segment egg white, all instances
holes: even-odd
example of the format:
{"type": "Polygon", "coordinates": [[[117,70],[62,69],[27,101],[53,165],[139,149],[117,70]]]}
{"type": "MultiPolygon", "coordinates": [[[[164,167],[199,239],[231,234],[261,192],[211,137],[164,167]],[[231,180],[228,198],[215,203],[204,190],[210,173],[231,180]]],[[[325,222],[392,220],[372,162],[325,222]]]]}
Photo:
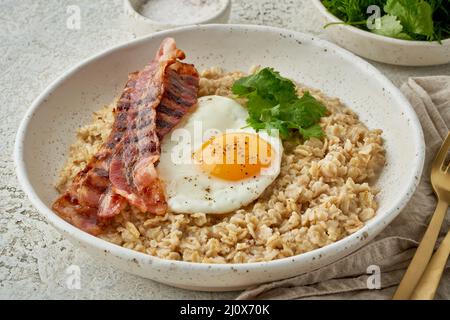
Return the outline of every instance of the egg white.
{"type": "Polygon", "coordinates": [[[257,132],[251,128],[246,128],[247,110],[233,99],[220,96],[207,96],[199,99],[197,109],[170,134],[163,139],[161,147],[161,160],[158,166],[159,176],[165,187],[166,197],[170,211],[177,213],[195,213],[218,214],[229,213],[245,206],[255,201],[276,178],[279,174],[282,154],[283,150],[281,140],[262,131],[257,132]],[[264,169],[263,174],[240,181],[229,181],[210,176],[201,170],[200,166],[192,160],[192,153],[200,149],[205,141],[221,133],[239,133],[239,132],[256,134],[262,139],[270,143],[272,150],[273,158],[269,168],[264,169]]]}

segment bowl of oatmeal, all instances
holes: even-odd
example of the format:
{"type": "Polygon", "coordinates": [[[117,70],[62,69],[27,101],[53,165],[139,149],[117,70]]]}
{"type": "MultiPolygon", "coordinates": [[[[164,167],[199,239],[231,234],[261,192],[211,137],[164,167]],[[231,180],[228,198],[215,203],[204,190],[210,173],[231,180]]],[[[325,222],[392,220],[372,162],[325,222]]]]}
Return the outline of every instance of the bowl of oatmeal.
{"type": "MultiPolygon", "coordinates": [[[[57,230],[90,253],[123,270],[177,287],[211,291],[234,290],[265,282],[287,278],[314,270],[353,252],[372,239],[395,218],[408,201],[415,189],[423,167],[424,146],[421,128],[414,111],[396,87],[369,64],[335,45],[308,35],[269,27],[233,25],[209,25],[182,28],[156,34],[107,51],[82,63],[57,80],[36,100],[23,121],[17,137],[15,155],[18,177],[33,204],[57,230]],[[93,163],[118,127],[121,98],[130,72],[143,69],[166,37],[174,38],[187,57],[183,66],[195,66],[196,92],[199,107],[190,117],[196,117],[210,97],[233,104],[234,108],[248,112],[250,97],[238,97],[235,83],[269,68],[276,70],[282,78],[292,82],[297,99],[310,99],[326,109],[316,124],[322,135],[303,132],[304,136],[290,139],[281,138],[282,147],[274,149],[281,157],[272,181],[255,197],[241,203],[228,211],[214,214],[188,209],[196,206],[189,204],[182,213],[175,201],[182,192],[167,193],[168,210],[150,215],[135,198],[124,192],[115,192],[129,201],[98,231],[88,228],[93,220],[75,220],[71,214],[55,210],[55,200],[66,194],[79,176],[104,177],[93,163]],[[81,174],[95,168],[97,175],[81,174]],[[215,44],[209,40],[219,38],[222,42],[215,44]]],[[[156,167],[166,190],[168,185],[161,167],[167,142],[160,136],[162,148],[161,162],[156,167]]],[[[226,201],[217,201],[218,205],[231,205],[226,201]]],[[[182,120],[177,126],[188,127],[182,120]]],[[[196,198],[194,190],[189,198],[196,198]]],[[[208,113],[207,120],[215,115],[208,113]]]]}

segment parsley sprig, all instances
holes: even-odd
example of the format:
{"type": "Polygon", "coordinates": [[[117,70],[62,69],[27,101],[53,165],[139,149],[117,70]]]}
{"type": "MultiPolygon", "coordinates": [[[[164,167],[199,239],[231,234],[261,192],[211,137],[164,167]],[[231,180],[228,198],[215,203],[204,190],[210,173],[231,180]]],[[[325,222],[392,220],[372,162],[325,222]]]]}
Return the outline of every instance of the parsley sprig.
{"type": "Polygon", "coordinates": [[[319,124],[320,119],[327,114],[327,110],[325,106],[317,100],[308,91],[301,97],[297,96],[296,86],[292,81],[281,76],[280,73],[271,68],[265,68],[253,75],[242,78],[234,83],[232,90],[234,94],[241,98],[248,98],[247,108],[249,112],[248,125],[257,130],[278,130],[282,138],[286,139],[298,133],[305,139],[314,137],[321,138],[325,134],[319,124]]]}

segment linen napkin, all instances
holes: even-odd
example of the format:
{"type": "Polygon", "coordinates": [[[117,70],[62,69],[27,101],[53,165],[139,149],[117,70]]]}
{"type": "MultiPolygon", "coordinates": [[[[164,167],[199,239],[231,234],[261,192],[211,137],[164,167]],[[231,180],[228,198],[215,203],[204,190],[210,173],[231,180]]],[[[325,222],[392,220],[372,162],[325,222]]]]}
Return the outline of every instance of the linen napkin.
{"type": "MultiPolygon", "coordinates": [[[[251,288],[239,295],[238,299],[387,299],[391,298],[409,263],[436,207],[436,200],[430,182],[430,172],[432,162],[443,141],[446,137],[450,129],[450,76],[434,76],[432,77],[411,78],[402,86],[401,90],[411,103],[420,120],[424,132],[426,147],[426,156],[425,165],[421,181],[411,201],[397,218],[379,235],[369,244],[356,252],[334,263],[314,271],[288,279],[266,284],[251,288]],[[367,269],[372,264],[380,267],[380,285],[367,286],[374,279],[367,269]],[[375,287],[379,289],[367,289],[375,287]]],[[[448,262],[436,296],[437,299],[450,299],[450,262],[448,262]]],[[[448,214],[441,230],[439,243],[450,227],[450,218],[448,214]]]]}

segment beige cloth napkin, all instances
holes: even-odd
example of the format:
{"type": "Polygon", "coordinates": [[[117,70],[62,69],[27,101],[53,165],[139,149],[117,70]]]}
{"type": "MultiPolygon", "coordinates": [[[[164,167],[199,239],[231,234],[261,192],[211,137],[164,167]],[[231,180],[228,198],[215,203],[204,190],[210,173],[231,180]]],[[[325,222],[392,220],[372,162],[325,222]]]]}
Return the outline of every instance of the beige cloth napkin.
{"type": "MultiPolygon", "coordinates": [[[[401,214],[375,239],[368,245],[356,252],[332,264],[312,272],[289,279],[266,284],[249,289],[241,294],[238,299],[340,299],[387,299],[391,298],[406,269],[425,230],[430,217],[435,210],[436,202],[430,182],[430,168],[434,157],[450,129],[450,76],[437,76],[435,77],[412,78],[402,86],[401,90],[410,101],[416,112],[423,127],[426,145],[426,162],[421,182],[413,198],[401,214]],[[381,270],[381,288],[377,290],[367,290],[367,267],[371,265],[378,265],[381,270]]],[[[450,262],[449,262],[436,296],[437,299],[450,299],[450,262]]],[[[450,227],[450,216],[448,216],[441,231],[440,241],[450,227]]]]}

